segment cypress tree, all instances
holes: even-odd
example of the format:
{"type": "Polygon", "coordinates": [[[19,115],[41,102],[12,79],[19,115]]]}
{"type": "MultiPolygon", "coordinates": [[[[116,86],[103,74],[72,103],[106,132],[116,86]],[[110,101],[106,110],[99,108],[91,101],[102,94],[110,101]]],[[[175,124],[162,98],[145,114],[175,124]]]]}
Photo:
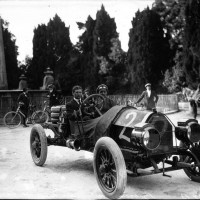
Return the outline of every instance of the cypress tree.
{"type": "Polygon", "coordinates": [[[2,29],[3,35],[4,47],[5,57],[6,69],[7,75],[8,89],[17,89],[19,84],[19,81],[20,71],[18,67],[17,58],[18,52],[18,48],[15,43],[16,41],[14,37],[15,37],[8,29],[9,23],[3,20],[2,19],[3,23],[2,29]]]}
{"type": "Polygon", "coordinates": [[[133,19],[132,24],[133,29],[130,29],[129,36],[130,37],[129,42],[128,58],[129,78],[131,85],[131,92],[138,93],[142,91],[146,82],[151,82],[153,86],[158,86],[160,81],[163,79],[163,75],[169,64],[170,47],[169,46],[168,40],[164,33],[162,24],[159,16],[156,12],[151,10],[148,8],[141,12],[139,10],[133,19]]]}
{"type": "Polygon", "coordinates": [[[191,85],[192,87],[196,87],[200,80],[199,78],[200,76],[200,0],[188,0],[186,5],[185,14],[186,23],[185,27],[184,48],[184,70],[186,74],[186,78],[188,85],[191,85]]]}

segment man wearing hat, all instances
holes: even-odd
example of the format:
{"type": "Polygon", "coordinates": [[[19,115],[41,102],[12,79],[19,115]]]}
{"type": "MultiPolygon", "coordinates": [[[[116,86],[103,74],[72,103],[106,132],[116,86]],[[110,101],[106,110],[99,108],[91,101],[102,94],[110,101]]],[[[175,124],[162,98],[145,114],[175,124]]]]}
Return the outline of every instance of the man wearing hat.
{"type": "Polygon", "coordinates": [[[49,100],[49,105],[50,107],[55,106],[60,104],[59,99],[59,94],[54,85],[52,84],[51,83],[48,87],[48,91],[49,89],[47,96],[47,97],[49,100]]]}
{"type": "Polygon", "coordinates": [[[101,111],[102,115],[103,114],[109,110],[109,109],[115,105],[114,101],[107,96],[108,92],[108,87],[104,84],[102,84],[98,86],[96,90],[97,93],[100,94],[105,98],[103,107],[101,111]]]}
{"type": "Polygon", "coordinates": [[[28,94],[28,90],[27,88],[23,88],[23,91],[19,96],[17,100],[17,101],[20,106],[20,108],[21,112],[25,115],[23,116],[22,114],[22,121],[23,127],[28,127],[28,124],[27,126],[26,121],[28,114],[30,99],[29,95],[28,94]]]}
{"type": "Polygon", "coordinates": [[[146,89],[146,90],[142,92],[141,96],[139,98],[136,102],[136,104],[140,102],[143,98],[144,99],[144,103],[146,108],[148,109],[146,110],[150,110],[153,111],[151,110],[156,109],[156,105],[158,100],[158,97],[156,93],[154,93],[156,92],[151,90],[151,85],[152,84],[148,83],[145,85],[146,89]]]}

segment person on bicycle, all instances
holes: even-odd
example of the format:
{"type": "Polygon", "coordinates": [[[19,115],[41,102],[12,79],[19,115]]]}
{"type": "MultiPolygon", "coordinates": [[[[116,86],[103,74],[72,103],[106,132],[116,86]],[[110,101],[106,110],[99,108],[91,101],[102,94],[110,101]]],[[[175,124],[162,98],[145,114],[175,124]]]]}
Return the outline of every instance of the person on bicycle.
{"type": "Polygon", "coordinates": [[[142,92],[141,96],[139,98],[135,103],[137,106],[137,102],[138,103],[143,99],[144,99],[144,103],[147,110],[151,110],[151,111],[155,110],[156,112],[156,106],[158,99],[158,95],[154,92],[156,91],[151,90],[151,84],[149,83],[148,82],[145,86],[146,90],[142,92]]]}
{"type": "Polygon", "coordinates": [[[21,112],[25,115],[23,116],[22,114],[22,121],[23,127],[28,127],[28,124],[27,126],[26,121],[28,114],[30,99],[28,94],[28,90],[27,88],[23,88],[23,91],[19,96],[17,101],[20,106],[20,108],[21,112]]]}
{"type": "Polygon", "coordinates": [[[96,90],[96,92],[104,97],[104,104],[102,109],[101,112],[103,114],[108,111],[108,110],[114,106],[115,106],[115,104],[113,100],[108,97],[108,87],[104,84],[102,84],[98,86],[96,90]]]}
{"type": "Polygon", "coordinates": [[[54,85],[52,84],[48,86],[49,92],[48,90],[47,98],[49,98],[49,105],[50,107],[55,106],[60,104],[59,99],[59,94],[54,85]]]}

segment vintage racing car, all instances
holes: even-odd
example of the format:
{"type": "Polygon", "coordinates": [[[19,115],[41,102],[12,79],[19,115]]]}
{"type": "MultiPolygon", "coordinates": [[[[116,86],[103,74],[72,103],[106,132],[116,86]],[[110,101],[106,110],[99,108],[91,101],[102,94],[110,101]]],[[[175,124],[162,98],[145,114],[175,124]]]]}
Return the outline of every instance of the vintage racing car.
{"type": "Polygon", "coordinates": [[[167,176],[166,171],[183,169],[188,177],[193,181],[200,182],[200,126],[197,120],[193,119],[180,119],[176,127],[166,115],[155,111],[143,111],[131,106],[114,106],[101,116],[101,107],[96,99],[105,100],[101,95],[95,94],[88,97],[84,102],[92,102],[92,106],[97,110],[100,116],[87,121],[70,122],[65,116],[65,106],[60,106],[52,107],[51,113],[52,121],[43,125],[37,124],[33,126],[30,136],[30,148],[33,161],[36,165],[41,166],[45,163],[47,156],[47,147],[51,145],[64,146],[78,151],[83,150],[93,152],[94,157],[93,162],[94,173],[96,177],[98,185],[105,196],[112,199],[119,198],[123,193],[125,189],[127,180],[127,175],[133,176],[139,176],[146,175],[141,171],[148,170],[152,174],[162,173],[165,176],[167,176]],[[46,135],[47,129],[51,129],[54,133],[54,137],[46,135]]]}

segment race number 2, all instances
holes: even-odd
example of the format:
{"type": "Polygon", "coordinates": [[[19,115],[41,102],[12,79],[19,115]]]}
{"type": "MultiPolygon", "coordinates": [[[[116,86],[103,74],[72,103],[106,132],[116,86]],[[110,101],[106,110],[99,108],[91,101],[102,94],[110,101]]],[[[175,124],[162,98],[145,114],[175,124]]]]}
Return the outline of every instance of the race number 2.
{"type": "Polygon", "coordinates": [[[127,123],[125,125],[119,135],[119,139],[123,139],[127,141],[128,142],[130,142],[130,138],[125,135],[124,134],[124,133],[126,129],[126,127],[130,126],[131,124],[135,119],[137,115],[137,113],[135,112],[132,112],[128,113],[125,117],[125,119],[128,119],[127,123]]]}

